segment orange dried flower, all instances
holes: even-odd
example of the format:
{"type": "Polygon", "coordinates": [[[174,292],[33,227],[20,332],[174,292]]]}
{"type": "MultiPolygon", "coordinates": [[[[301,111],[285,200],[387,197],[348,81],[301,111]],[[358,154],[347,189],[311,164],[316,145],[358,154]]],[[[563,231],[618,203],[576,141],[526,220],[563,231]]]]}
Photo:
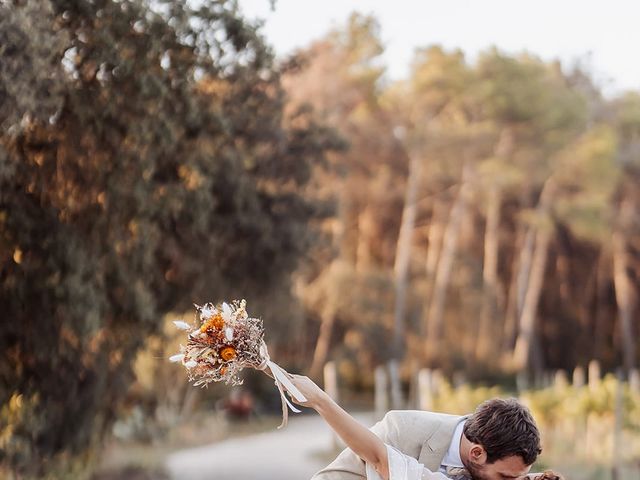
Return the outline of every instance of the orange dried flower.
{"type": "Polygon", "coordinates": [[[201,326],[200,330],[202,333],[211,332],[215,330],[221,330],[224,326],[224,321],[220,313],[218,313],[209,319],[201,326]]]}
{"type": "Polygon", "coordinates": [[[236,357],[236,349],[230,346],[227,346],[222,349],[220,353],[221,358],[225,361],[229,361],[232,360],[236,357]]]}

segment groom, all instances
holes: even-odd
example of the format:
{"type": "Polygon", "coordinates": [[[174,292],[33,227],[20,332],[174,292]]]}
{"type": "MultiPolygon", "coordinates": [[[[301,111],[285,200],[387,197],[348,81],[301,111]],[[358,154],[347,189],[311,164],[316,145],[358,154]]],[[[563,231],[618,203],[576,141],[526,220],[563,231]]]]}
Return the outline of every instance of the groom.
{"type": "MultiPolygon", "coordinates": [[[[541,451],[539,431],[528,409],[516,400],[495,398],[482,403],[472,415],[458,416],[422,411],[389,411],[382,420],[372,427],[372,431],[386,443],[415,458],[431,471],[440,471],[453,478],[464,474],[475,480],[515,480],[528,474],[532,465],[541,451]]],[[[314,475],[311,480],[360,480],[366,478],[364,463],[349,449],[344,449],[332,463],[314,475]]],[[[543,478],[554,478],[554,474],[543,478]]]]}

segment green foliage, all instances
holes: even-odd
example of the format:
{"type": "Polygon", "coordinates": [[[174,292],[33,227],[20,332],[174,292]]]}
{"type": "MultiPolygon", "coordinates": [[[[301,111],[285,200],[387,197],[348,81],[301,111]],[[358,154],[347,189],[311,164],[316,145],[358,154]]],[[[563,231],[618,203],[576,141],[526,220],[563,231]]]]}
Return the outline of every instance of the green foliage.
{"type": "MultiPolygon", "coordinates": [[[[519,397],[531,410],[541,431],[543,439],[543,462],[562,471],[561,465],[572,469],[581,463],[589,465],[591,469],[596,465],[609,465],[613,457],[613,434],[615,430],[616,400],[619,393],[622,397],[621,408],[622,428],[619,434],[623,440],[619,453],[621,461],[628,462],[640,455],[640,443],[638,435],[640,431],[640,392],[633,391],[628,383],[620,384],[614,375],[607,375],[595,386],[574,387],[570,385],[559,385],[525,391],[519,397]],[[580,438],[582,448],[576,448],[575,440],[580,438]]],[[[498,387],[475,387],[465,384],[455,388],[442,379],[433,400],[434,410],[450,413],[465,414],[472,412],[481,401],[496,397],[510,397],[511,393],[498,387]]]]}
{"type": "Polygon", "coordinates": [[[29,0],[20,8],[12,8],[6,4],[0,4],[0,85],[0,127],[2,131],[11,128],[15,131],[20,128],[21,121],[29,122],[32,117],[45,122],[61,108],[64,89],[63,84],[64,80],[60,58],[64,55],[65,45],[68,41],[67,33],[57,28],[51,28],[54,23],[54,16],[51,3],[29,0]]]}
{"type": "Polygon", "coordinates": [[[380,38],[380,25],[374,17],[352,13],[344,30],[337,29],[329,36],[337,49],[341,50],[345,60],[344,64],[353,83],[368,87],[371,92],[377,90],[377,85],[384,70],[380,65],[376,66],[376,61],[384,51],[380,38]]]}
{"type": "Polygon", "coordinates": [[[618,144],[615,131],[607,126],[600,126],[587,132],[559,154],[555,172],[555,176],[561,183],[564,191],[555,206],[555,210],[559,218],[579,237],[596,240],[605,238],[610,230],[612,214],[611,210],[612,200],[621,178],[621,171],[615,160],[618,144]]]}
{"type": "MultiPolygon", "coordinates": [[[[570,385],[555,385],[544,388],[527,390],[521,393],[519,397],[531,410],[536,420],[544,428],[550,428],[561,419],[571,422],[583,420],[590,416],[600,417],[607,420],[612,420],[615,414],[616,395],[621,388],[623,413],[625,420],[624,427],[635,431],[640,429],[640,418],[637,414],[640,408],[640,392],[633,391],[628,383],[620,383],[614,375],[609,374],[594,386],[585,385],[577,388],[570,385]]],[[[459,414],[470,413],[480,403],[493,397],[507,397],[514,394],[501,387],[473,386],[466,383],[456,387],[444,379],[439,378],[436,393],[433,397],[434,410],[459,414]]]]}
{"type": "Polygon", "coordinates": [[[556,128],[564,129],[585,120],[586,109],[580,93],[568,87],[561,71],[553,64],[549,65],[536,58],[526,54],[518,56],[507,55],[495,49],[491,49],[480,56],[477,66],[478,83],[476,89],[480,107],[486,116],[506,124],[537,124],[539,130],[530,132],[538,135],[541,131],[550,131],[556,128]]]}
{"type": "MultiPolygon", "coordinates": [[[[318,319],[326,325],[332,344],[331,357],[347,357],[355,372],[373,367],[387,359],[383,341],[390,334],[394,312],[395,260],[409,174],[409,157],[421,162],[411,246],[405,311],[407,364],[428,362],[424,337],[430,324],[442,325],[442,346],[436,363],[449,372],[462,367],[479,379],[510,375],[516,336],[533,331],[528,368],[539,373],[543,368],[570,368],[597,358],[607,371],[617,367],[621,353],[618,288],[614,285],[610,238],[621,203],[638,205],[637,161],[640,156],[640,103],[636,92],[605,100],[589,71],[546,61],[528,53],[510,54],[491,47],[471,62],[461,51],[433,45],[417,49],[408,78],[386,83],[379,76],[380,29],[375,21],[355,14],[350,20],[300,52],[300,74],[287,78],[287,89],[297,101],[308,101],[334,123],[348,141],[351,149],[331,157],[337,171],[320,178],[326,194],[335,196],[336,216],[325,226],[333,235],[334,249],[314,256],[312,274],[301,290],[316,301],[306,303],[311,325],[309,343],[315,343],[318,319]],[[468,195],[460,228],[451,220],[462,183],[468,195]],[[368,82],[356,73],[364,69],[380,81],[368,82]],[[341,269],[333,269],[332,254],[342,262],[341,269]],[[429,311],[440,312],[438,322],[429,320],[429,311]],[[443,263],[444,251],[455,252],[443,263]],[[533,283],[534,271],[544,278],[533,283]],[[533,318],[531,327],[522,318],[533,318]]],[[[637,307],[640,244],[635,239],[639,224],[636,218],[624,226],[629,279],[631,316],[637,307]]]]}
{"type": "Polygon", "coordinates": [[[629,384],[620,384],[613,375],[608,375],[595,386],[585,386],[577,389],[570,386],[543,389],[524,393],[521,398],[531,409],[543,432],[543,448],[548,451],[547,462],[553,465],[566,465],[569,469],[581,464],[596,465],[610,465],[615,458],[623,465],[632,461],[640,454],[640,442],[637,437],[640,430],[640,392],[630,390],[629,384]],[[620,430],[616,433],[616,414],[621,415],[620,430]],[[617,395],[621,396],[620,411],[616,413],[617,395]],[[576,448],[575,439],[580,439],[580,447],[576,448]],[[613,437],[618,434],[618,441],[613,437]],[[614,447],[616,441],[621,442],[614,447]]]}
{"type": "Polygon", "coordinates": [[[621,165],[626,167],[637,168],[640,156],[640,93],[636,92],[630,92],[613,101],[611,107],[613,115],[612,122],[618,133],[620,141],[620,149],[618,155],[618,159],[621,165]]]}
{"type": "Polygon", "coordinates": [[[185,308],[193,301],[211,300],[251,292],[254,298],[289,297],[289,276],[315,237],[308,224],[320,210],[299,193],[328,150],[338,145],[331,131],[315,124],[307,111],[284,113],[285,98],[271,53],[253,27],[241,18],[234,1],[206,1],[193,8],[185,1],[56,1],[4,4],[0,28],[0,90],[10,98],[0,123],[0,300],[5,321],[0,328],[0,402],[3,406],[0,460],[19,473],[40,475],[55,470],[57,462],[89,451],[109,430],[132,377],[131,364],[147,335],[159,331],[164,313],[185,308]],[[31,42],[22,49],[26,31],[31,42]],[[56,64],[53,75],[44,65],[56,64]]]}
{"type": "Polygon", "coordinates": [[[463,415],[474,411],[478,404],[486,400],[500,396],[505,396],[505,393],[498,386],[488,387],[485,386],[473,387],[465,383],[459,387],[455,388],[447,382],[442,382],[439,388],[438,393],[433,400],[434,410],[449,413],[459,414],[463,415]]]}

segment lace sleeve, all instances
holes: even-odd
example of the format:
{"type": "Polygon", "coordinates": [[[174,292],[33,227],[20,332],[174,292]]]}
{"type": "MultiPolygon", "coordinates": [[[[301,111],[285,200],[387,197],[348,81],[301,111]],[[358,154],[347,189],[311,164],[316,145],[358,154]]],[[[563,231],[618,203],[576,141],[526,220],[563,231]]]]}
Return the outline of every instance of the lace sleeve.
{"type": "MultiPolygon", "coordinates": [[[[445,475],[440,472],[432,472],[426,468],[414,458],[406,455],[390,445],[386,445],[388,458],[389,470],[389,480],[450,480],[445,475]]],[[[373,467],[367,464],[366,469],[367,480],[383,480],[373,467]]]]}

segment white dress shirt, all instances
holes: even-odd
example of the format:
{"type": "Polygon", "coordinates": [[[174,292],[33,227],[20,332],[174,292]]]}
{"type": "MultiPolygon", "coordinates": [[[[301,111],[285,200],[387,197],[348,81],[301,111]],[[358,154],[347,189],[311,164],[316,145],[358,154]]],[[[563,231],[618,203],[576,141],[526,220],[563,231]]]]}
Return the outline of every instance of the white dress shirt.
{"type": "Polygon", "coordinates": [[[458,424],[455,429],[450,445],[441,463],[440,472],[445,473],[447,466],[464,468],[460,454],[460,446],[465,420],[461,420],[458,424]]]}

